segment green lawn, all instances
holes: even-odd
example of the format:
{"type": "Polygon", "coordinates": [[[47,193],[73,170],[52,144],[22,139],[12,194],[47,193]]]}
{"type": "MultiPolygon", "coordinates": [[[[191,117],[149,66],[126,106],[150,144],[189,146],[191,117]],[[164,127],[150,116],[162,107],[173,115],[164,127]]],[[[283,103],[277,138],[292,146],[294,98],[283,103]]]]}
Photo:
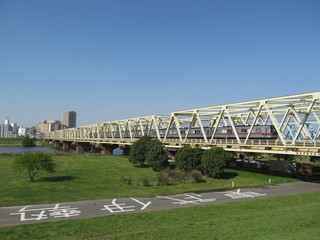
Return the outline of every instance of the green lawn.
{"type": "Polygon", "coordinates": [[[40,172],[35,178],[35,182],[29,182],[26,174],[12,173],[11,166],[15,156],[7,155],[0,155],[0,174],[1,178],[0,187],[0,206],[21,205],[41,203],[72,201],[104,198],[149,196],[179,193],[193,191],[205,191],[224,188],[230,188],[233,180],[236,187],[267,184],[270,177],[273,183],[277,183],[295,181],[294,179],[252,173],[243,171],[227,170],[228,174],[233,178],[216,180],[218,179],[205,178],[206,181],[202,183],[190,183],[186,181],[171,180],[170,186],[156,186],[156,173],[150,168],[134,168],[128,161],[128,157],[116,155],[111,156],[91,155],[56,155],[53,157],[59,166],[56,173],[52,174],[44,172],[40,172]],[[120,181],[120,176],[124,174],[133,178],[133,186],[128,186],[120,181]],[[148,178],[152,186],[148,187],[143,186],[142,181],[144,177],[148,178]]]}
{"type": "Polygon", "coordinates": [[[320,229],[320,191],[315,192],[271,198],[259,199],[201,206],[149,212],[117,215],[87,219],[71,220],[47,223],[40,223],[0,228],[0,238],[4,240],[36,239],[57,240],[94,239],[98,240],[105,239],[182,239],[186,240],[201,239],[217,239],[221,240],[240,239],[257,239],[298,240],[303,239],[314,240],[319,239],[320,229]]]}

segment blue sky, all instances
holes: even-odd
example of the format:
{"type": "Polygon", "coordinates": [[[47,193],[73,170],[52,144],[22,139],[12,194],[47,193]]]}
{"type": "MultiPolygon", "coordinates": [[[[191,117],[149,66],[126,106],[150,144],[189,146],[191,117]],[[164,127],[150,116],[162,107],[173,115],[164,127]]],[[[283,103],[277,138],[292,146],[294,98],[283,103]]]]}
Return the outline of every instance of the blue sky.
{"type": "Polygon", "coordinates": [[[316,0],[165,0],[57,0],[53,1],[33,0],[0,0],[0,123],[7,117],[12,121],[24,126],[34,125],[43,120],[61,120],[62,111],[76,111],[78,115],[78,126],[153,114],[168,115],[174,111],[272,97],[308,92],[320,90],[320,1],[316,0]]]}

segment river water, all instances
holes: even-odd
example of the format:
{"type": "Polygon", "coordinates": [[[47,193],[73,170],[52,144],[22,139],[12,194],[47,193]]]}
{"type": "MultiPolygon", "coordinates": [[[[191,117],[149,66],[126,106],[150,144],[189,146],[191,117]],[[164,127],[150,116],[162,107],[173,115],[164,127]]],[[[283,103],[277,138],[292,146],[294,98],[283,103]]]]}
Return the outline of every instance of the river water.
{"type": "Polygon", "coordinates": [[[60,150],[48,147],[28,147],[10,146],[0,146],[0,154],[9,153],[23,153],[29,151],[36,152],[34,151],[39,151],[49,153],[58,153],[59,151],[60,150]]]}
{"type": "MultiPolygon", "coordinates": [[[[59,149],[52,148],[48,147],[29,147],[11,146],[0,146],[0,154],[10,153],[8,154],[15,153],[23,153],[29,151],[36,152],[34,151],[39,151],[43,152],[50,153],[54,154],[63,152],[63,150],[59,149]]],[[[120,155],[122,154],[122,150],[119,148],[118,148],[113,151],[114,156],[115,155],[120,155]]]]}

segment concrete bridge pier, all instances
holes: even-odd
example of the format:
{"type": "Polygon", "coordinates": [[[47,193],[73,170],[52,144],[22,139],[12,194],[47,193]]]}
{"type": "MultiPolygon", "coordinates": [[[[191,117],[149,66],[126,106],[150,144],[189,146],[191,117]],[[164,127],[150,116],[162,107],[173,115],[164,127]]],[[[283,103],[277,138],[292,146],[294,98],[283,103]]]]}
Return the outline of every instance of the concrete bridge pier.
{"type": "Polygon", "coordinates": [[[68,142],[62,142],[62,149],[65,150],[69,150],[70,148],[70,143],[68,142]]]}
{"type": "Polygon", "coordinates": [[[53,144],[54,144],[54,148],[60,148],[60,143],[58,141],[54,141],[53,144]]]}
{"type": "Polygon", "coordinates": [[[165,151],[169,159],[175,159],[175,155],[177,151],[178,150],[171,150],[164,148],[165,151]]]}
{"type": "Polygon", "coordinates": [[[82,153],[85,151],[85,144],[83,143],[78,142],[74,142],[73,145],[74,145],[76,149],[76,153],[79,153],[77,154],[82,153]]]}
{"type": "Polygon", "coordinates": [[[111,155],[113,154],[113,150],[117,148],[119,146],[115,144],[106,144],[96,143],[94,146],[94,147],[99,149],[101,150],[101,154],[106,155],[111,155]]]}

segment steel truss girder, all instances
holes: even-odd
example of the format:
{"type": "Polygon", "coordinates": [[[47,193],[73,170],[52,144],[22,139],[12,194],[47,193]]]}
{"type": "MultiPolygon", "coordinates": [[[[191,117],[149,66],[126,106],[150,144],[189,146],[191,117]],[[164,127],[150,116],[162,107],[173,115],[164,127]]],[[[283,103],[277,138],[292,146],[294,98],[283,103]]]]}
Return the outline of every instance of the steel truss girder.
{"type": "Polygon", "coordinates": [[[199,128],[204,144],[209,146],[214,144],[218,127],[226,126],[230,126],[235,138],[234,144],[240,146],[247,144],[255,126],[262,125],[274,125],[281,143],[284,148],[288,148],[293,145],[298,139],[307,140],[316,140],[320,138],[320,92],[314,92],[278,97],[250,101],[186,110],[182,111],[172,112],[170,116],[162,116],[152,115],[102,123],[56,131],[47,133],[45,139],[75,139],[81,141],[81,139],[96,139],[103,141],[110,139],[117,139],[121,141],[134,140],[143,135],[149,135],[152,131],[160,141],[165,142],[170,140],[170,130],[177,129],[177,144],[184,144],[188,143],[190,135],[190,129],[194,127],[199,128]],[[240,125],[245,125],[250,126],[245,139],[240,139],[236,127],[240,125]],[[288,139],[289,125],[296,125],[297,132],[292,133],[292,139],[288,139]],[[207,137],[205,128],[211,129],[212,133],[210,138],[207,137]],[[311,128],[317,129],[311,134],[309,131],[310,122],[315,125],[311,128]],[[184,136],[180,133],[184,130],[184,136]]]}

